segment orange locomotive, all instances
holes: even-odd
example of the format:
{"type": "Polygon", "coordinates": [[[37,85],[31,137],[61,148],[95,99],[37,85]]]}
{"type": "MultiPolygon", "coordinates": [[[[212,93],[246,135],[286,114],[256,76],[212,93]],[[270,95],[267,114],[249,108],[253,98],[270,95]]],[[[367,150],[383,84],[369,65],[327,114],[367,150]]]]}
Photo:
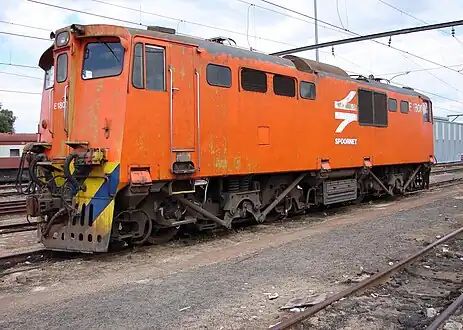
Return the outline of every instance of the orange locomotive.
{"type": "Polygon", "coordinates": [[[360,200],[367,195],[395,194],[428,188],[430,168],[434,160],[431,103],[429,98],[410,89],[394,87],[366,77],[351,77],[339,68],[293,56],[277,57],[241,49],[224,43],[230,39],[218,38],[206,40],[177,35],[173,30],[157,27],[142,30],[108,25],[74,25],[56,31],[54,44],[42,55],[39,65],[46,72],[39,129],[40,141],[29,145],[23,156],[32,159],[29,165],[36,187],[35,192],[27,197],[28,215],[39,218],[39,238],[48,249],[105,252],[111,242],[126,242],[132,244],[155,243],[170,239],[182,225],[203,230],[219,227],[229,228],[236,222],[253,219],[261,223],[270,216],[295,214],[317,206],[360,200]]]}

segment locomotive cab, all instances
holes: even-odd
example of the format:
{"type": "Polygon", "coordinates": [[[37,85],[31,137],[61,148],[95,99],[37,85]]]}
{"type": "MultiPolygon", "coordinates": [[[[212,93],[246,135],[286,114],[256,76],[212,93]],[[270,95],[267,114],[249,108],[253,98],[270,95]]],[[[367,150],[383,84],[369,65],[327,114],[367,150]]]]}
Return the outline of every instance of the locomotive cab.
{"type": "Polygon", "coordinates": [[[45,72],[41,113],[39,127],[40,142],[30,144],[23,156],[30,159],[33,186],[28,189],[29,196],[27,197],[28,215],[40,218],[38,235],[43,243],[50,248],[86,251],[105,251],[108,245],[114,208],[114,197],[118,188],[120,155],[124,125],[128,63],[126,54],[128,46],[127,36],[116,31],[92,31],[91,27],[72,26],[56,31],[54,45],[45,51],[40,60],[39,65],[45,72]]]}

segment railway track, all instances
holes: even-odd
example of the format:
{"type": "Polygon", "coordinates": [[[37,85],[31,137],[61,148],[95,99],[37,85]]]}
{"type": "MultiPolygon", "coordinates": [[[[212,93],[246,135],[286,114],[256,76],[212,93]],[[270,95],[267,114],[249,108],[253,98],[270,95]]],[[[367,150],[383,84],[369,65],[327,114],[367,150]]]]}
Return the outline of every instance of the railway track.
{"type": "MultiPolygon", "coordinates": [[[[15,184],[0,184],[0,197],[7,197],[20,195],[20,192],[18,192],[15,184]]],[[[24,190],[27,186],[28,185],[23,185],[24,190]]]]}
{"type": "Polygon", "coordinates": [[[1,201],[0,202],[0,215],[4,215],[21,213],[25,213],[26,211],[26,202],[23,198],[22,200],[1,201]]]}
{"type": "MultiPolygon", "coordinates": [[[[334,310],[336,307],[332,305],[357,294],[361,294],[365,292],[369,289],[387,283],[395,274],[417,262],[436,247],[452,240],[463,233],[463,226],[413,254],[390,267],[378,272],[377,273],[342,291],[329,297],[323,301],[303,311],[299,312],[283,321],[277,324],[271,326],[268,328],[275,330],[296,329],[297,326],[300,329],[305,329],[305,323],[316,314],[332,306],[334,310]]],[[[441,325],[458,309],[463,305],[463,295],[461,295],[450,304],[442,313],[435,317],[433,321],[427,328],[429,330],[436,330],[441,325]]],[[[428,272],[437,278],[439,278],[436,271],[428,272]]],[[[333,318],[334,311],[329,311],[332,313],[326,318],[333,318]]],[[[459,279],[461,276],[458,271],[455,278],[459,279]]],[[[428,264],[423,267],[427,268],[432,268],[428,264]]],[[[417,274],[417,277],[423,277],[423,274],[417,274]]],[[[463,281],[460,280],[460,284],[463,284],[463,281]]],[[[461,263],[461,261],[457,259],[457,262],[461,263]]]]}
{"type": "MultiPolygon", "coordinates": [[[[20,223],[7,223],[8,219],[0,219],[0,237],[5,234],[17,233],[18,232],[32,231],[37,229],[37,221],[32,221],[28,222],[24,221],[20,223]]],[[[10,215],[14,214],[23,213],[26,211],[26,207],[25,200],[15,200],[13,201],[0,201],[0,215],[10,215]]],[[[462,181],[461,179],[452,178],[447,180],[430,184],[430,188],[435,189],[442,188],[447,186],[451,186],[462,181]]],[[[443,164],[438,167],[437,173],[432,173],[432,175],[436,175],[441,172],[441,168],[446,167],[452,168],[454,166],[459,166],[457,169],[463,171],[463,167],[461,162],[453,164],[443,164]]],[[[0,264],[7,262],[7,259],[11,258],[15,259],[15,256],[1,257],[0,255],[0,264]]],[[[413,195],[420,192],[414,192],[413,195]]],[[[12,188],[10,184],[8,188],[12,188]]],[[[2,188],[0,187],[0,193],[2,188]]]]}

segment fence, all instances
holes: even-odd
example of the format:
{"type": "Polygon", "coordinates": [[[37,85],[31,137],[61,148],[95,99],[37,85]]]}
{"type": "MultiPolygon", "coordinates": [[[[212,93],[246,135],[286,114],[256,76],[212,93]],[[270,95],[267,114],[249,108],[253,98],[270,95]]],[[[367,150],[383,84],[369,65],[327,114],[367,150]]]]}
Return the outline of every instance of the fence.
{"type": "Polygon", "coordinates": [[[445,118],[438,117],[434,117],[434,153],[438,163],[442,163],[460,161],[462,160],[463,150],[463,142],[462,138],[463,134],[463,123],[452,122],[445,118]]]}

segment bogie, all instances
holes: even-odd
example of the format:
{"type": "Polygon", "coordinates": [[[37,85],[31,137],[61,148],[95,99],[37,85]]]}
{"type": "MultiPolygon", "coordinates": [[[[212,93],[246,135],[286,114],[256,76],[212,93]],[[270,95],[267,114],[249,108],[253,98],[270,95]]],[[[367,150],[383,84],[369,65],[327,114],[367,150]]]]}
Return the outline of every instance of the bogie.
{"type": "MultiPolygon", "coordinates": [[[[196,189],[193,193],[176,195],[163,192],[149,193],[134,209],[150,217],[152,225],[144,227],[149,231],[142,236],[150,238],[138,242],[156,244],[166,242],[175,236],[180,227],[186,226],[201,231],[221,228],[219,224],[215,223],[206,215],[198,212],[183,204],[182,200],[186,199],[215,216],[223,219],[230,226],[245,222],[263,222],[276,217],[283,218],[323,207],[340,205],[346,203],[359,204],[367,196],[401,195],[408,191],[417,191],[429,188],[429,164],[415,164],[403,166],[387,166],[374,168],[334,171],[327,173],[308,172],[301,181],[291,189],[287,191],[299,173],[208,178],[207,187],[195,185],[196,189]],[[262,219],[262,213],[278,199],[282,200],[262,219]],[[376,181],[375,177],[381,181],[376,181]]],[[[140,226],[136,227],[134,235],[141,238],[139,230],[144,224],[145,218],[140,217],[140,226]]],[[[118,199],[132,198],[128,195],[121,195],[118,199]]],[[[117,241],[122,236],[115,235],[112,239],[117,241]]],[[[113,226],[117,226],[116,220],[113,226]]]]}

